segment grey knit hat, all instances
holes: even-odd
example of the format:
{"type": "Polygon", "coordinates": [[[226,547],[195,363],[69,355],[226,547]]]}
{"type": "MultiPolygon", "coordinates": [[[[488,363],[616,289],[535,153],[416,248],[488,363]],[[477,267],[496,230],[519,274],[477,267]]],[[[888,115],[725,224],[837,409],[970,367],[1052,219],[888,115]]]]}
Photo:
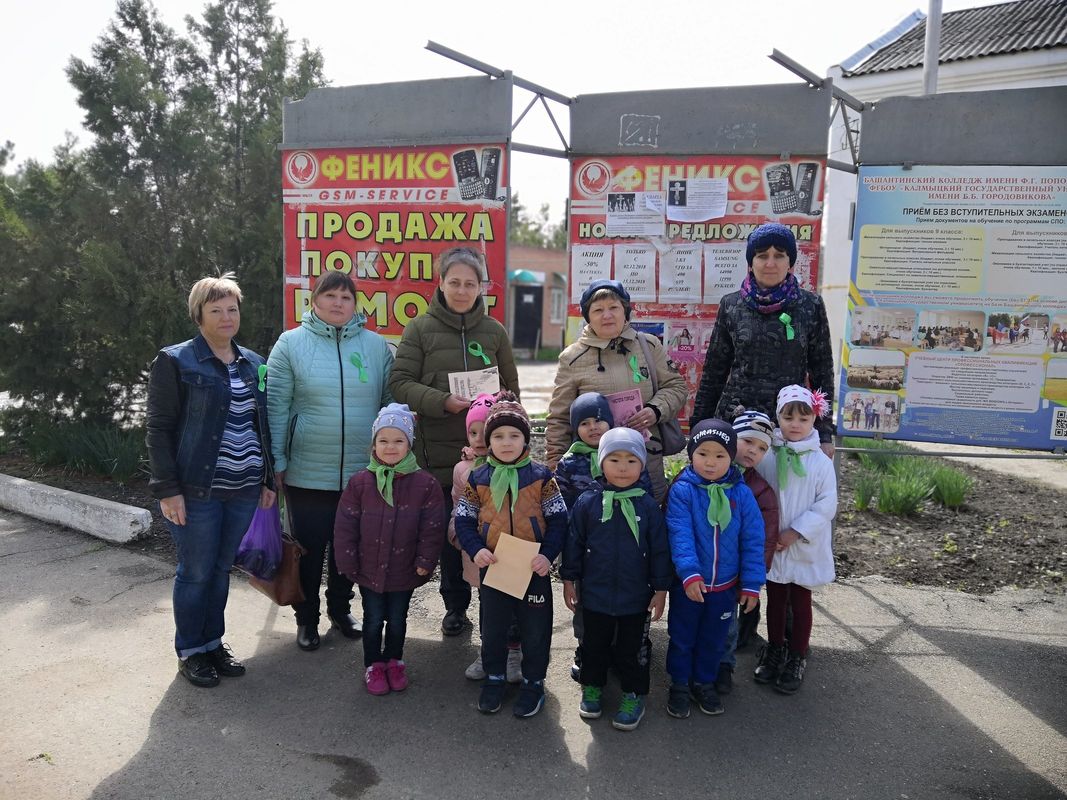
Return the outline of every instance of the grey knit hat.
{"type": "Polygon", "coordinates": [[[372,426],[372,441],[380,429],[387,428],[394,428],[400,430],[408,440],[409,446],[413,445],[415,434],[415,417],[406,404],[391,403],[380,410],[372,426]]]}

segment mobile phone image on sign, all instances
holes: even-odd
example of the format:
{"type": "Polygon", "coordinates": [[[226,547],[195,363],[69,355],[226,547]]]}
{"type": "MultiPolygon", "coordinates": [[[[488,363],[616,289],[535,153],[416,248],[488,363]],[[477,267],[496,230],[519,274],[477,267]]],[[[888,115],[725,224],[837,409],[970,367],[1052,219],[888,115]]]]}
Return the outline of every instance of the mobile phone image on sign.
{"type": "Polygon", "coordinates": [[[483,186],[483,197],[495,201],[498,184],[501,153],[501,148],[490,147],[483,149],[481,159],[481,179],[483,186]]]}
{"type": "Polygon", "coordinates": [[[797,166],[796,190],[798,203],[797,211],[811,215],[817,177],[818,165],[813,162],[803,162],[797,166]]]}
{"type": "Polygon", "coordinates": [[[771,202],[772,213],[779,214],[797,210],[798,206],[798,198],[794,187],[791,168],[789,164],[782,163],[771,165],[765,168],[771,202]]]}
{"type": "Polygon", "coordinates": [[[457,185],[462,200],[471,200],[483,197],[484,187],[479,172],[477,156],[474,149],[466,149],[455,153],[452,157],[456,174],[457,185]]]}

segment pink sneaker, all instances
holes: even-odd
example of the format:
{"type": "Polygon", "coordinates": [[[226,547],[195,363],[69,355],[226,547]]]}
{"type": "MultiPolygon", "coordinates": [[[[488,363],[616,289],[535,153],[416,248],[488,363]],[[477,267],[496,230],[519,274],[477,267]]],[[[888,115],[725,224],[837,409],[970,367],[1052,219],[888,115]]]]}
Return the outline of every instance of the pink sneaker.
{"type": "Polygon", "coordinates": [[[406,675],[406,664],[401,660],[391,659],[386,666],[386,676],[389,688],[393,691],[399,692],[405,690],[408,686],[408,679],[406,675]]]}
{"type": "Polygon", "coordinates": [[[386,665],[380,662],[376,662],[366,669],[365,676],[365,680],[367,691],[373,695],[385,695],[389,693],[390,687],[386,671],[386,665]]]}

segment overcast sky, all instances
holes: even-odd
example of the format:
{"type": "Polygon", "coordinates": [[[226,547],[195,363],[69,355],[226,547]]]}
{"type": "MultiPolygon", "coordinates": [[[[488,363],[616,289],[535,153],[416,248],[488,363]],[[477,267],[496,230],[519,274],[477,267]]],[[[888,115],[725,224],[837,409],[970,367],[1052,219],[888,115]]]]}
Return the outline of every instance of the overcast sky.
{"type": "MultiPolygon", "coordinates": [[[[312,0],[277,0],[273,10],[296,41],[305,39],[324,53],[326,78],[335,86],[477,74],[470,69],[423,49],[429,39],[569,96],[594,92],[794,82],[800,80],[766,57],[775,47],[821,75],[916,10],[927,11],[923,0],[884,0],[848,3],[838,0],[764,0],[760,3],[680,0],[542,0],[536,3],[415,1],[329,3],[312,0]]],[[[89,59],[92,45],[114,14],[112,0],[61,0],[57,2],[5,2],[3,45],[0,49],[0,141],[13,140],[17,163],[29,158],[47,161],[68,130],[85,145],[89,137],[81,127],[82,113],[63,71],[72,55],[89,59]]],[[[562,215],[567,188],[566,165],[562,160],[518,154],[513,157],[513,188],[529,208],[550,202],[554,221],[562,215]]],[[[560,144],[543,111],[535,108],[515,133],[515,140],[559,148],[560,144]]],[[[157,0],[163,21],[184,32],[186,14],[199,15],[205,3],[195,0],[157,0]]],[[[944,11],[991,4],[985,0],[943,0],[944,11]]],[[[516,117],[532,96],[516,90],[516,117]]],[[[550,103],[560,114],[560,124],[567,133],[566,111],[550,103]]]]}

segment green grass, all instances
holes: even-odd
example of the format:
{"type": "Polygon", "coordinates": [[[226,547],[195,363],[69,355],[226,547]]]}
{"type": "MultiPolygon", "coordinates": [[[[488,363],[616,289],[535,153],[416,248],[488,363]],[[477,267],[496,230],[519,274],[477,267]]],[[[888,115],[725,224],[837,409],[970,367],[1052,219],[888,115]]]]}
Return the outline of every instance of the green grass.
{"type": "Polygon", "coordinates": [[[36,425],[24,435],[24,444],[31,458],[44,466],[63,467],[73,472],[100,474],[124,482],[141,472],[146,463],[144,431],[140,429],[122,429],[118,427],[72,421],[36,425]]]}
{"type": "Polygon", "coordinates": [[[854,503],[856,510],[865,511],[869,509],[879,487],[882,478],[877,474],[865,470],[859,476],[856,483],[854,494],[854,503]]]}
{"type": "Polygon", "coordinates": [[[949,467],[940,466],[935,468],[930,476],[933,487],[932,495],[935,500],[947,508],[957,509],[963,504],[974,485],[974,481],[966,474],[949,467]]]}
{"type": "Polygon", "coordinates": [[[889,475],[882,478],[878,493],[877,508],[879,512],[904,517],[912,516],[918,513],[924,501],[932,495],[933,488],[923,475],[889,475]]]}

